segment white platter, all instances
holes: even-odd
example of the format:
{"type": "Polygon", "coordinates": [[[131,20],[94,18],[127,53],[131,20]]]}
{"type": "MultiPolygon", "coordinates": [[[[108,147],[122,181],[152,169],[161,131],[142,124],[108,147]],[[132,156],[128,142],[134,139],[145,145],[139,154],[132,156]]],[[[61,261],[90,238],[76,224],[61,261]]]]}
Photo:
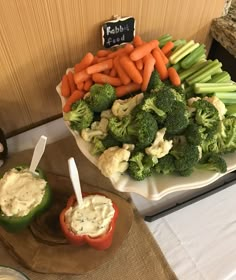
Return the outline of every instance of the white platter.
{"type": "MultiPolygon", "coordinates": [[[[118,179],[110,179],[112,184],[115,189],[121,192],[127,192],[136,193],[150,200],[159,200],[164,197],[171,193],[179,191],[184,191],[201,188],[210,184],[214,182],[226,174],[236,170],[236,153],[232,153],[224,156],[227,164],[227,173],[224,174],[211,171],[195,170],[189,177],[185,177],[173,175],[154,175],[149,177],[142,181],[136,181],[131,178],[126,174],[121,175],[118,179]]],[[[81,138],[79,134],[71,130],[69,126],[69,123],[65,122],[66,125],[74,137],[79,148],[86,158],[97,167],[97,157],[92,156],[89,151],[91,146],[88,142],[86,142],[81,138]]],[[[65,101],[64,97],[61,96],[61,83],[56,88],[57,92],[61,98],[62,106],[64,105],[65,101]]]]}

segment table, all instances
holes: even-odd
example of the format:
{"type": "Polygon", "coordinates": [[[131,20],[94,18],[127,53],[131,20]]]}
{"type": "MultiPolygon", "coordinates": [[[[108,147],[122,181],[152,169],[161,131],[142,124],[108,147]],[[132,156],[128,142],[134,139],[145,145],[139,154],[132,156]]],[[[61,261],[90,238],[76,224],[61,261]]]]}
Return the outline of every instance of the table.
{"type": "MultiPolygon", "coordinates": [[[[179,279],[188,280],[208,279],[211,280],[232,280],[236,279],[236,205],[235,201],[236,191],[236,187],[235,184],[226,189],[188,206],[150,223],[146,222],[148,227],[161,248],[167,260],[179,279]]],[[[13,137],[7,140],[9,151],[11,153],[26,149],[33,148],[40,136],[44,135],[48,137],[49,144],[69,135],[69,132],[64,124],[62,119],[59,119],[13,137]]],[[[155,208],[157,201],[150,201],[134,193],[130,195],[142,216],[151,209],[155,208]]]]}

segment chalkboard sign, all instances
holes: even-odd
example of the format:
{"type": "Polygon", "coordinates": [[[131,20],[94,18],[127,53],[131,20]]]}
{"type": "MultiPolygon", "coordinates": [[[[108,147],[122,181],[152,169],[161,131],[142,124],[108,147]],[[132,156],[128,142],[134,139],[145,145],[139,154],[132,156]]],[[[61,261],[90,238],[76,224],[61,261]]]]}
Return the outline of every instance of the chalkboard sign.
{"type": "Polygon", "coordinates": [[[133,39],[135,35],[135,21],[134,17],[123,17],[125,18],[120,18],[113,20],[105,22],[102,27],[102,39],[103,45],[105,48],[109,48],[120,45],[126,43],[132,42],[133,39]]]}

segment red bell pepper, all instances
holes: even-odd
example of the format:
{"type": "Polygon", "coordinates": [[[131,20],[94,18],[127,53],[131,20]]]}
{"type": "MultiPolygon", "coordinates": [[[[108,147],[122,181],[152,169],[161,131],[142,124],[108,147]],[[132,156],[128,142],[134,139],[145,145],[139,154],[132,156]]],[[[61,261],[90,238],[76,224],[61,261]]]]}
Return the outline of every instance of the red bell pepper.
{"type": "MultiPolygon", "coordinates": [[[[104,234],[100,236],[93,238],[88,235],[77,235],[72,232],[68,227],[68,226],[65,221],[65,214],[67,210],[75,204],[77,200],[75,195],[72,195],[68,200],[66,207],[62,211],[59,218],[60,220],[60,225],[63,233],[66,238],[70,243],[75,245],[79,245],[79,246],[87,243],[89,245],[94,248],[98,250],[104,250],[110,247],[112,243],[113,236],[118,215],[119,211],[117,206],[113,201],[112,203],[113,209],[114,207],[115,212],[110,224],[109,230],[104,234]]],[[[96,193],[89,194],[87,193],[82,193],[83,197],[91,195],[100,195],[105,196],[104,194],[96,193]]]]}

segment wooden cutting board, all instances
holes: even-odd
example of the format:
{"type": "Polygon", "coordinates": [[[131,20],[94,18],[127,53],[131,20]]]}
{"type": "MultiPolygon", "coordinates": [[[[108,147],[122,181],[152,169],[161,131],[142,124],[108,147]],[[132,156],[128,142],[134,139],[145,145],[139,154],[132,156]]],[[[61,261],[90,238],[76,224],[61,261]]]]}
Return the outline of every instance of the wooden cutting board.
{"type": "Polygon", "coordinates": [[[79,247],[70,245],[63,236],[59,224],[59,212],[65,207],[68,197],[74,192],[69,178],[49,173],[47,177],[53,193],[53,202],[51,208],[45,213],[35,220],[28,229],[16,234],[6,232],[4,229],[0,228],[0,238],[6,246],[10,254],[14,256],[22,265],[34,271],[44,273],[82,274],[94,269],[109,261],[119,248],[129,233],[133,219],[133,212],[132,205],[118,195],[102,190],[81,182],[83,191],[92,193],[97,192],[103,193],[113,200],[117,205],[119,209],[119,215],[113,239],[112,246],[108,249],[104,251],[98,251],[86,245],[79,247]]]}

